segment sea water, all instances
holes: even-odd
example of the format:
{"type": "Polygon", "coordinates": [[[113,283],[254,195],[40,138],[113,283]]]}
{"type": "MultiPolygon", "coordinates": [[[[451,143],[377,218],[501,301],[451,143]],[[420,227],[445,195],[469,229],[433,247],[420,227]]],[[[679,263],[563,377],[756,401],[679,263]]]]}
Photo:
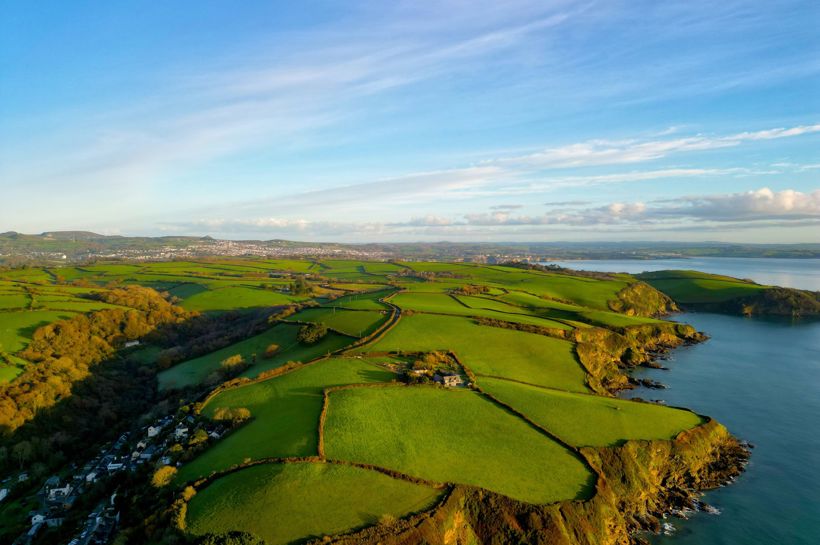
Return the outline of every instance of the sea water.
{"type": "MultiPolygon", "coordinates": [[[[650,536],[651,543],[664,545],[820,545],[820,319],[756,318],[703,313],[687,313],[674,316],[675,320],[691,324],[712,337],[704,343],[674,350],[669,361],[662,362],[669,370],[637,369],[634,376],[660,381],[669,387],[665,390],[638,389],[623,393],[624,397],[639,397],[664,400],[667,404],[689,407],[726,425],[733,434],[755,445],[747,471],[733,484],[707,493],[703,499],[718,509],[721,515],[699,513],[686,520],[670,518],[674,531],[672,535],[650,536]]],[[[696,259],[635,261],[621,260],[562,262],[564,266],[594,270],[632,272],[673,268],[686,268],[750,279],[758,282],[820,291],[820,260],[719,258],[696,259]]]]}
{"type": "Polygon", "coordinates": [[[820,291],[820,259],[741,258],[723,258],[699,257],[698,258],[635,260],[591,260],[553,261],[547,262],[569,268],[598,271],[636,273],[669,269],[687,269],[748,279],[762,284],[783,286],[816,291],[820,291]]]}

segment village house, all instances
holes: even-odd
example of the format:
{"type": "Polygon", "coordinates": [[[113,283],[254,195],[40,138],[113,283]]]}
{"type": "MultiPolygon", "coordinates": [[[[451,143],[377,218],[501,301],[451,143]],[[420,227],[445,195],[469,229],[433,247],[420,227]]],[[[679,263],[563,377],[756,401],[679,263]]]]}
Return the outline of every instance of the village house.
{"type": "Polygon", "coordinates": [[[70,495],[74,488],[68,483],[61,487],[56,487],[48,489],[48,501],[52,503],[61,503],[70,495]]]}
{"type": "Polygon", "coordinates": [[[162,429],[162,425],[157,425],[159,426],[149,426],[147,430],[147,436],[150,438],[156,437],[160,432],[162,429]]]}
{"type": "Polygon", "coordinates": [[[434,376],[434,381],[438,383],[442,384],[447,387],[457,387],[463,384],[463,379],[458,375],[438,375],[438,374],[434,376]]]}
{"type": "Polygon", "coordinates": [[[184,427],[180,425],[175,429],[174,434],[176,440],[185,439],[183,438],[187,437],[189,431],[187,427],[184,427]]]}

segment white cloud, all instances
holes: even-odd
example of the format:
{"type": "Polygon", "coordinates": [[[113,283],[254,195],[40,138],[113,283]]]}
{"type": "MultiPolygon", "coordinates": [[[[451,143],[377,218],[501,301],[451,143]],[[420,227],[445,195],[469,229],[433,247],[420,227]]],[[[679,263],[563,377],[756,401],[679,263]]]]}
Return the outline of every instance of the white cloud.
{"type": "Polygon", "coordinates": [[[546,168],[561,168],[638,163],[652,161],[680,153],[709,150],[738,146],[747,142],[785,138],[820,132],[820,123],[786,128],[778,128],[749,132],[744,132],[721,137],[709,136],[695,136],[672,139],[636,140],[613,141],[609,140],[593,140],[547,149],[530,154],[489,160],[488,163],[546,168]]]}
{"type": "Polygon", "coordinates": [[[490,214],[466,214],[466,224],[483,226],[518,225],[565,225],[569,226],[629,223],[655,224],[661,222],[699,220],[717,222],[757,222],[775,220],[784,222],[809,219],[820,219],[820,190],[804,193],[792,190],[772,191],[769,187],[747,192],[724,194],[687,196],[648,203],[638,202],[615,202],[604,206],[563,211],[535,216],[515,216],[505,212],[497,212],[490,214]]]}

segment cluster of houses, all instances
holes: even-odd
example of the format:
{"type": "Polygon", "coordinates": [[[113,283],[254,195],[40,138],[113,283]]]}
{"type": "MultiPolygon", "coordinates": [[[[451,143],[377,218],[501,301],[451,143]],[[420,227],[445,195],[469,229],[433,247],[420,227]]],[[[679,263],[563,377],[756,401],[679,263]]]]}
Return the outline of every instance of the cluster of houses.
{"type": "MultiPolygon", "coordinates": [[[[64,523],[67,513],[75,503],[94,483],[124,471],[136,471],[141,465],[149,463],[158,466],[173,464],[170,448],[175,444],[186,444],[194,426],[201,427],[207,432],[210,439],[219,439],[226,430],[221,424],[209,422],[199,422],[192,416],[176,419],[172,416],[166,416],[143,428],[137,438],[128,433],[121,435],[113,444],[102,449],[95,458],[66,478],[51,476],[37,493],[39,507],[29,513],[31,525],[30,529],[15,540],[14,545],[30,545],[44,529],[58,527],[64,523]]],[[[106,545],[113,539],[119,520],[119,514],[114,503],[116,493],[106,502],[102,502],[91,512],[77,535],[70,541],[68,545],[106,545]]],[[[12,480],[22,483],[28,479],[28,474],[22,473],[12,480]]],[[[0,502],[8,493],[8,488],[2,488],[0,502]]]]}

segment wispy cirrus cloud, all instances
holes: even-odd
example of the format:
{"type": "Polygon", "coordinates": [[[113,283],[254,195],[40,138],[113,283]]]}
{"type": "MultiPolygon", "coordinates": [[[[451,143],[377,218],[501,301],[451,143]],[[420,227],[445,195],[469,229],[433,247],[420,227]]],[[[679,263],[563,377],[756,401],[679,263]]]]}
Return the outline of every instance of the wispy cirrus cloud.
{"type": "Polygon", "coordinates": [[[706,136],[700,135],[670,139],[659,138],[646,140],[593,140],[551,148],[524,155],[491,159],[485,161],[490,164],[513,165],[520,167],[560,168],[598,166],[648,162],[682,153],[711,150],[740,146],[744,143],[793,137],[820,132],[820,123],[786,128],[775,128],[749,132],[744,132],[723,136],[706,136]]]}

